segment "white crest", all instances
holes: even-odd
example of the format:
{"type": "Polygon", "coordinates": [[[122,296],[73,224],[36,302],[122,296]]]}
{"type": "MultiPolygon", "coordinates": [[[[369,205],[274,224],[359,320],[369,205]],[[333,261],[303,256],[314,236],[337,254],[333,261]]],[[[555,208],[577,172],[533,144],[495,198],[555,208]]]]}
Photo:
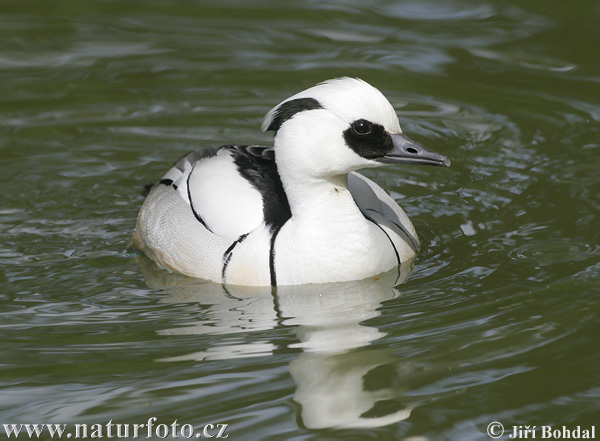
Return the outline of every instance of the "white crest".
{"type": "Polygon", "coordinates": [[[399,122],[393,107],[380,91],[363,80],[356,78],[342,77],[325,81],[296,94],[280,103],[268,112],[265,117],[262,126],[263,131],[267,131],[279,107],[286,102],[302,98],[312,98],[318,101],[321,106],[348,124],[359,119],[365,119],[382,125],[391,133],[401,133],[399,122]]]}

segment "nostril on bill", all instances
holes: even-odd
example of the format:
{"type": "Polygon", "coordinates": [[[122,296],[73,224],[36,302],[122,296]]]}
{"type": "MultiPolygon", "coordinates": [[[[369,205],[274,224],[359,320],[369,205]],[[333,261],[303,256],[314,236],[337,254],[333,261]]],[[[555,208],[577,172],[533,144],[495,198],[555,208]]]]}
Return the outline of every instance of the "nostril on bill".
{"type": "Polygon", "coordinates": [[[416,148],[412,147],[407,147],[406,150],[408,153],[415,154],[419,153],[418,152],[418,150],[416,148]]]}

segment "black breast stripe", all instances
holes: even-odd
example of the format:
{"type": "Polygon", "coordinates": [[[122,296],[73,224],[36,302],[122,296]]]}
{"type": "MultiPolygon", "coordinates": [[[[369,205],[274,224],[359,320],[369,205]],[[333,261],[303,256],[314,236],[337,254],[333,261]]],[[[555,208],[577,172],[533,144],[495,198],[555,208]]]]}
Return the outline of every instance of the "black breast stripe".
{"type": "MultiPolygon", "coordinates": [[[[263,202],[263,215],[265,224],[271,232],[269,259],[270,282],[272,287],[276,287],[277,283],[275,259],[275,244],[276,238],[281,228],[291,217],[291,212],[285,191],[282,184],[274,158],[274,153],[272,149],[258,146],[245,146],[234,145],[226,147],[230,152],[239,173],[243,177],[255,188],[260,192],[263,202]]],[[[286,114],[280,117],[291,117],[291,110],[299,111],[305,110],[314,103],[309,102],[307,107],[302,107],[300,102],[291,107],[287,108],[286,114]]]]}
{"type": "Polygon", "coordinates": [[[225,252],[223,256],[222,279],[222,283],[225,284],[226,282],[226,270],[231,259],[233,252],[234,248],[240,243],[244,241],[249,234],[250,233],[246,233],[239,236],[230,246],[225,252]]]}
{"type": "Polygon", "coordinates": [[[397,250],[395,245],[388,234],[383,227],[375,222],[374,220],[367,216],[363,214],[365,218],[371,222],[375,225],[385,234],[393,248],[394,251],[397,259],[398,265],[401,265],[402,262],[401,262],[398,251],[397,250]]]}
{"type": "Polygon", "coordinates": [[[269,260],[270,282],[272,287],[277,287],[277,282],[275,264],[275,244],[276,238],[283,225],[281,225],[274,230],[272,234],[270,246],[269,260]]]}
{"type": "Polygon", "coordinates": [[[286,222],[291,216],[289,205],[274,159],[274,155],[271,149],[258,146],[228,146],[228,148],[240,175],[246,179],[254,188],[260,192],[263,202],[263,214],[265,223],[272,231],[286,222]]]}

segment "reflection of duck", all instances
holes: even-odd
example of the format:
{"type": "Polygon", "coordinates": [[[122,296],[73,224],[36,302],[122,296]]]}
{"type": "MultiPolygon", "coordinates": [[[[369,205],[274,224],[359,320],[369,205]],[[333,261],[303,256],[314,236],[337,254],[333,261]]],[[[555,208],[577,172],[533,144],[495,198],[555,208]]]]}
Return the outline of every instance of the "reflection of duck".
{"type": "Polygon", "coordinates": [[[393,386],[383,386],[376,388],[367,387],[367,379],[373,375],[378,375],[378,369],[384,370],[393,363],[393,358],[389,351],[365,350],[337,354],[323,353],[304,353],[290,363],[290,371],[297,384],[294,400],[301,405],[302,422],[307,427],[312,429],[331,428],[381,427],[409,418],[412,407],[394,403],[394,407],[388,404],[401,397],[401,389],[393,386]]]}
{"type": "Polygon", "coordinates": [[[191,276],[234,285],[273,286],[357,280],[385,272],[414,257],[419,242],[411,222],[398,204],[376,184],[354,170],[393,164],[450,165],[445,156],[424,149],[403,135],[394,109],[381,92],[359,79],[341,78],[322,83],[297,94],[281,103],[266,115],[262,129],[275,131],[274,149],[256,146],[226,146],[211,152],[199,151],[182,158],[150,192],[140,211],[133,241],[136,246],[162,267],[191,276]]]}
{"type": "Polygon", "coordinates": [[[196,302],[207,306],[204,320],[182,327],[159,331],[163,335],[202,334],[221,334],[240,337],[235,339],[223,339],[224,343],[210,347],[203,351],[162,360],[173,362],[185,360],[208,360],[271,355],[277,348],[277,335],[272,342],[265,338],[265,333],[261,332],[261,339],[253,340],[252,331],[263,331],[282,326],[292,327],[299,341],[288,345],[289,348],[302,348],[302,353],[290,363],[290,373],[298,385],[293,399],[301,406],[301,421],[308,428],[341,427],[375,427],[389,424],[408,418],[411,404],[398,406],[397,401],[403,402],[399,386],[369,384],[368,378],[382,368],[393,366],[394,360],[391,351],[370,349],[367,345],[386,334],[363,323],[377,316],[382,302],[393,299],[400,294],[394,287],[406,277],[410,267],[402,266],[399,271],[390,271],[380,277],[351,282],[278,287],[276,291],[263,287],[224,286],[164,273],[141,255],[140,260],[149,285],[165,289],[168,293],[167,302],[196,302]],[[394,401],[395,406],[386,405],[382,411],[379,404],[394,401]]]}

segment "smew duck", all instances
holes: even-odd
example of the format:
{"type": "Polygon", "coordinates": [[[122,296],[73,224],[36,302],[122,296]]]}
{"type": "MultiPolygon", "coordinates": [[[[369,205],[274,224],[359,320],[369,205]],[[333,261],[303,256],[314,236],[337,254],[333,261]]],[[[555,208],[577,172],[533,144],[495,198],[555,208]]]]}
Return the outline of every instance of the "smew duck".
{"type": "Polygon", "coordinates": [[[414,257],[420,244],[412,223],[399,205],[373,181],[355,171],[393,164],[450,166],[448,157],[425,149],[404,135],[393,107],[380,91],[362,80],[345,77],[322,82],[283,101],[266,114],[261,129],[275,133],[273,148],[253,145],[227,145],[214,150],[198,150],[180,159],[150,191],[140,210],[132,243],[164,269],[227,284],[259,286],[291,285],[359,280],[385,272],[414,257]]]}

